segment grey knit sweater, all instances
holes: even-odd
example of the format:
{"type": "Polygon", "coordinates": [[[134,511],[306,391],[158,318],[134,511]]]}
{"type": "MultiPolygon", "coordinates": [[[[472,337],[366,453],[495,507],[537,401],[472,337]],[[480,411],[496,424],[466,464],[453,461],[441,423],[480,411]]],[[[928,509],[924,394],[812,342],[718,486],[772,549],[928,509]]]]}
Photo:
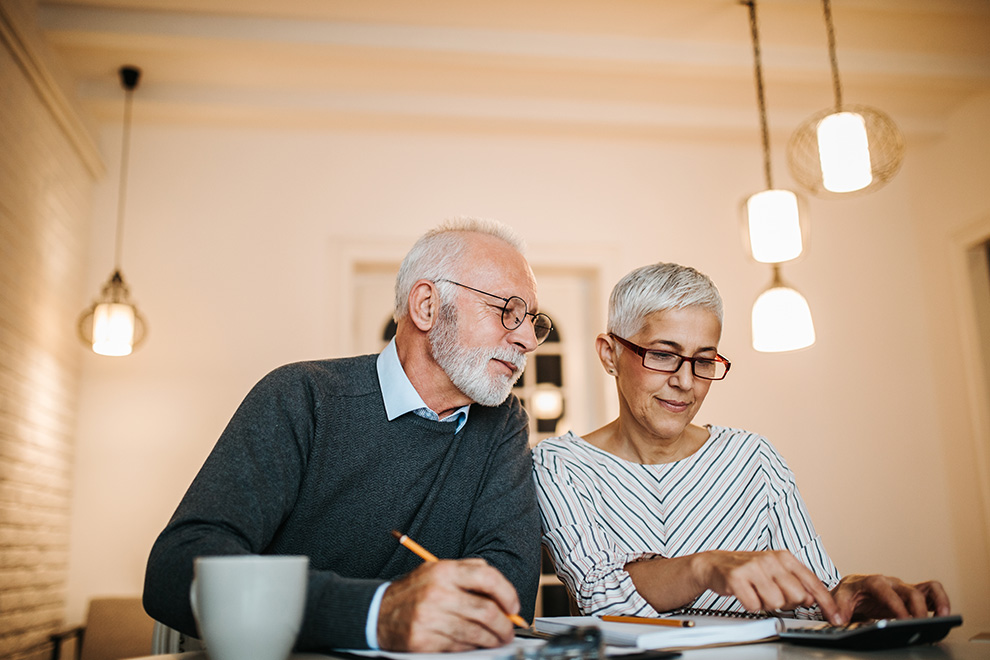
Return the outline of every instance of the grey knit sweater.
{"type": "Polygon", "coordinates": [[[366,647],[364,628],[372,594],[383,581],[400,577],[422,562],[389,534],[392,529],[404,531],[440,558],[483,557],[515,585],[522,604],[522,617],[532,617],[538,578],[540,525],[532,480],[526,414],[514,395],[498,407],[473,406],[467,424],[455,436],[453,424],[425,420],[410,412],[388,423],[376,370],[376,355],[351,358],[297,363],[275,369],[255,386],[236,412],[151,551],[145,579],[144,604],[151,617],[188,634],[197,634],[188,599],[193,563],[196,556],[240,554],[301,554],[310,557],[307,605],[296,650],[366,647]]]}

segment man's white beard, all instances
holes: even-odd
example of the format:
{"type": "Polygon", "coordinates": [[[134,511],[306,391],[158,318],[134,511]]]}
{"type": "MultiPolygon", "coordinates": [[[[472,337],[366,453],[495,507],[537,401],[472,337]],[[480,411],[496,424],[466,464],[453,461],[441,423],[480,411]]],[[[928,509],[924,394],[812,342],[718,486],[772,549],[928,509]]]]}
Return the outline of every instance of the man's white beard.
{"type": "Polygon", "coordinates": [[[458,340],[458,331],[455,307],[449,304],[441,304],[437,322],[428,334],[433,358],[461,392],[475,402],[485,406],[498,406],[508,398],[514,384],[522,374],[526,364],[526,354],[506,348],[464,348],[458,340]],[[516,365],[517,369],[512,375],[490,374],[488,369],[491,359],[501,360],[516,365]]]}

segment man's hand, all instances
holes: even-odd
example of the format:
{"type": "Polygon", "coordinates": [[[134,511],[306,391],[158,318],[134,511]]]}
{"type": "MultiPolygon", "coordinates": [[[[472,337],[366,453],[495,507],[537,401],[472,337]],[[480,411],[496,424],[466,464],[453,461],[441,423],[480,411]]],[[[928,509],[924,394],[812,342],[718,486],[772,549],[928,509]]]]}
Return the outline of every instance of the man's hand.
{"type": "Polygon", "coordinates": [[[809,607],[817,603],[828,621],[838,626],[849,620],[842,612],[829,592],[818,577],[792,554],[786,551],[767,551],[755,552],[733,551],[710,551],[696,555],[701,561],[702,581],[705,587],[725,596],[735,596],[747,611],[790,609],[800,606],[809,607]]]}
{"type": "Polygon", "coordinates": [[[951,611],[948,597],[942,585],[937,580],[910,585],[897,578],[880,575],[848,575],[833,589],[832,594],[843,617],[847,620],[859,619],[898,618],[917,618],[926,617],[930,611],[939,616],[947,616],[951,611]]]}
{"type": "Polygon", "coordinates": [[[403,578],[392,583],[384,593],[378,618],[377,633],[380,647],[385,650],[413,652],[431,652],[460,651],[501,646],[513,640],[513,627],[505,613],[517,613],[520,605],[514,587],[495,569],[479,558],[424,563],[403,578]]]}

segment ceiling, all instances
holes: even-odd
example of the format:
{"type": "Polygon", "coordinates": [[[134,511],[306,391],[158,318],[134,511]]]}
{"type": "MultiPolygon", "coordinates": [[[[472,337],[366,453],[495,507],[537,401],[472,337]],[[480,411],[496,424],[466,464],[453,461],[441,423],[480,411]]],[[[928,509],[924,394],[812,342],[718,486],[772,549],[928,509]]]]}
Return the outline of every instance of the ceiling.
{"type": "MultiPolygon", "coordinates": [[[[135,64],[145,71],[135,98],[135,120],[290,126],[367,126],[679,136],[752,137],[758,126],[748,8],[734,0],[62,0],[40,0],[37,9],[40,28],[74,82],[78,102],[95,120],[116,121],[121,117],[122,93],[116,72],[122,64],[135,64]]],[[[892,116],[909,138],[939,136],[949,115],[973,96],[990,92],[990,0],[834,0],[832,8],[844,101],[877,107],[892,116]]],[[[789,132],[806,117],[834,103],[822,4],[817,0],[761,0],[758,9],[767,102],[772,130],[789,132]]]]}

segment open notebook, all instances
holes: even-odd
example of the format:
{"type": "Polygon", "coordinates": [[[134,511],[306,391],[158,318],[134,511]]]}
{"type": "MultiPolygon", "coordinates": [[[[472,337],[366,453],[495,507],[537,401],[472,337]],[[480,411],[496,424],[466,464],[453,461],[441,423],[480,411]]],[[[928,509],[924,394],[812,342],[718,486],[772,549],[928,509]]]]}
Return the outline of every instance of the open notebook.
{"type": "Polygon", "coordinates": [[[601,628],[605,644],[643,649],[677,649],[713,645],[736,644],[776,639],[796,644],[863,650],[883,649],[938,642],[953,628],[963,624],[961,615],[937,616],[899,620],[881,620],[852,623],[842,626],[833,626],[821,621],[774,617],[764,614],[731,613],[723,612],[708,614],[706,610],[686,610],[663,620],[690,620],[695,627],[686,628],[661,626],[645,623],[622,623],[606,621],[594,616],[538,618],[534,624],[536,631],[558,633],[576,626],[592,625],[601,628]]]}
{"type": "Polygon", "coordinates": [[[596,626],[601,629],[606,645],[633,647],[641,649],[687,648],[700,646],[748,643],[777,637],[778,620],[770,618],[734,618],[715,616],[693,615],[687,616],[664,617],[673,620],[689,620],[694,622],[694,627],[672,627],[647,624],[615,622],[605,621],[595,616],[576,616],[536,618],[534,628],[538,631],[553,634],[564,632],[576,626],[596,626]]]}

